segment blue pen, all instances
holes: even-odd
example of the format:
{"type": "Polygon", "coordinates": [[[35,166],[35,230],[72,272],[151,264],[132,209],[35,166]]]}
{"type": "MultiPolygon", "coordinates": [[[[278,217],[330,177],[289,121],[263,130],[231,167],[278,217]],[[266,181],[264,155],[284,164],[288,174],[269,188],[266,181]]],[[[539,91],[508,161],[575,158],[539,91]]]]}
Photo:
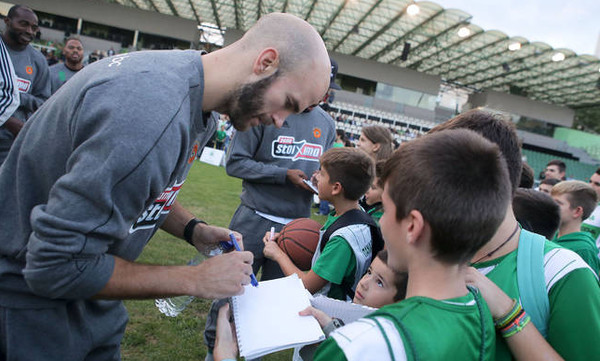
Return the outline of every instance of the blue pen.
{"type": "MultiPolygon", "coordinates": [[[[230,233],[229,236],[231,240],[231,242],[237,251],[242,251],[239,246],[235,237],[233,233],[230,233]]],[[[258,282],[254,274],[252,272],[250,276],[251,278],[251,282],[252,286],[256,287],[258,286],[258,282]]]]}

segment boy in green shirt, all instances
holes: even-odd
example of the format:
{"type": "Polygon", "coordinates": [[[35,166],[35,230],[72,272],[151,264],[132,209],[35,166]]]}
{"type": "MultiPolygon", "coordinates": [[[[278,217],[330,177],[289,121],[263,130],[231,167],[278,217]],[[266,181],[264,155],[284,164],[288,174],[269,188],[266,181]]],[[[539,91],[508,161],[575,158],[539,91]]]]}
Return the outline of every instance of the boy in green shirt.
{"type": "Polygon", "coordinates": [[[490,311],[476,289],[468,289],[465,284],[465,267],[472,256],[495,232],[502,220],[510,198],[507,169],[496,146],[470,130],[453,130],[423,137],[405,144],[387,161],[382,178],[384,184],[383,203],[386,209],[380,223],[388,253],[388,265],[393,269],[408,269],[408,281],[406,299],[395,304],[385,306],[368,316],[335,331],[316,352],[315,360],[441,360],[445,359],[466,360],[493,360],[495,353],[495,330],[490,311]]]}
{"type": "Polygon", "coordinates": [[[322,230],[322,234],[313,257],[311,270],[305,273],[299,269],[279,247],[276,242],[270,241],[270,231],[264,238],[265,246],[263,252],[266,257],[277,262],[286,276],[296,273],[302,280],[306,289],[312,293],[319,293],[339,300],[352,300],[358,282],[365,273],[377,252],[383,248],[383,244],[376,244],[377,237],[373,237],[372,232],[377,231],[375,223],[359,207],[358,200],[366,191],[372,182],[374,174],[373,160],[364,152],[358,149],[346,148],[333,148],[324,153],[320,160],[321,169],[317,175],[317,186],[320,198],[332,203],[335,209],[329,216],[322,230]],[[372,227],[362,222],[348,225],[331,232],[328,242],[322,238],[330,228],[350,212],[360,214],[372,223],[372,227]]]}
{"type": "MultiPolygon", "coordinates": [[[[530,315],[536,313],[544,317],[535,325],[535,319],[521,332],[508,338],[497,337],[496,360],[522,359],[527,360],[549,360],[551,355],[569,360],[587,360],[596,359],[600,353],[600,290],[597,276],[577,254],[552,242],[542,239],[540,270],[536,271],[518,265],[518,254],[524,254],[521,248],[533,244],[532,238],[539,240],[543,237],[519,228],[512,207],[509,203],[504,220],[492,238],[473,256],[472,265],[500,288],[502,297],[488,297],[482,292],[495,317],[500,317],[511,308],[511,300],[518,300],[530,315]],[[524,280],[536,276],[535,288],[520,288],[518,280],[524,275],[524,280]],[[529,292],[537,297],[533,303],[524,302],[529,292]]],[[[471,129],[498,145],[507,163],[513,194],[518,186],[522,167],[522,158],[519,138],[513,123],[501,115],[478,109],[474,109],[461,114],[446,122],[433,128],[430,133],[445,131],[449,129],[471,129]]]]}
{"type": "Polygon", "coordinates": [[[560,182],[552,188],[551,195],[560,208],[560,224],[558,234],[553,241],[575,252],[598,274],[600,270],[600,260],[598,257],[598,249],[593,238],[590,233],[580,231],[581,227],[583,221],[588,218],[595,208],[597,201],[597,197],[596,193],[592,187],[584,182],[572,180],[560,182]]]}

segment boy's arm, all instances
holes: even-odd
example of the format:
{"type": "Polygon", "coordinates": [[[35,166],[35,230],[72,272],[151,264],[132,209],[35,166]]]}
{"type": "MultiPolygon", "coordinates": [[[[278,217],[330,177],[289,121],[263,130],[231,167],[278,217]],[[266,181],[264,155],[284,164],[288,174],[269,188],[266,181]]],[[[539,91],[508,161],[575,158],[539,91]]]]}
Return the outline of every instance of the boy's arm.
{"type": "MultiPolygon", "coordinates": [[[[538,360],[542,361],[551,360],[563,360],[552,347],[543,337],[535,327],[531,321],[521,331],[506,339],[507,344],[513,356],[517,360],[538,360]]],[[[513,307],[513,300],[492,281],[482,274],[478,272],[475,268],[469,267],[466,271],[466,283],[473,285],[480,291],[482,296],[488,305],[494,319],[503,317],[513,307]]]]}
{"type": "Polygon", "coordinates": [[[285,276],[288,276],[295,273],[302,280],[305,287],[310,293],[315,293],[326,285],[328,281],[324,279],[311,270],[306,273],[299,269],[274,241],[265,241],[265,246],[263,252],[266,257],[277,262],[281,268],[285,276]]]}

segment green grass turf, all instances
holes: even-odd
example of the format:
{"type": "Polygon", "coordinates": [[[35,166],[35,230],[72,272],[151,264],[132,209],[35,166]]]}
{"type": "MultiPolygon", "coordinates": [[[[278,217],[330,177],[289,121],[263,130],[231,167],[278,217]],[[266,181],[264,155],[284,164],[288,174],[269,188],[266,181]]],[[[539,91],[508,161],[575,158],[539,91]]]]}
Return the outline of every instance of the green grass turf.
{"type": "MultiPolygon", "coordinates": [[[[122,360],[165,361],[169,360],[186,361],[203,361],[207,351],[203,341],[203,331],[207,312],[210,306],[210,300],[196,299],[177,317],[173,318],[162,315],[154,305],[154,300],[133,300],[125,302],[130,318],[122,344],[122,360]]],[[[227,176],[223,168],[197,162],[192,168],[187,179],[178,196],[178,200],[199,218],[213,225],[227,227],[232,216],[239,203],[239,195],[241,191],[241,180],[227,176]]],[[[195,250],[184,241],[173,237],[160,230],[151,240],[138,260],[142,263],[167,265],[174,264],[184,264],[195,255],[195,250]]],[[[288,350],[265,356],[263,360],[270,361],[291,360],[292,352],[288,350]]],[[[312,217],[323,224],[326,219],[322,215],[312,217]]]]}

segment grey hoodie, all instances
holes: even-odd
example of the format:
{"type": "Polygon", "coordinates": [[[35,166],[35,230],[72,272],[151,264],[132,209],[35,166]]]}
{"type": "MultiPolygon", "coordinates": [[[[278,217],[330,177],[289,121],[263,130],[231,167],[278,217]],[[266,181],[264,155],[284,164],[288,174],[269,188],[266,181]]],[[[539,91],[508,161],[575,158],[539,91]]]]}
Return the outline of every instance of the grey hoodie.
{"type": "Polygon", "coordinates": [[[313,172],[319,168],[319,157],[332,146],[336,136],[335,126],[332,118],[318,106],[310,112],[292,115],[286,119],[282,128],[261,125],[244,132],[236,132],[232,142],[229,158],[225,169],[229,175],[243,179],[243,190],[240,198],[243,205],[268,214],[288,218],[309,217],[312,193],[297,187],[287,180],[286,173],[288,169],[300,169],[310,178],[313,172]]]}
{"type": "Polygon", "coordinates": [[[0,172],[0,229],[0,305],[11,307],[46,307],[65,299],[82,299],[91,297],[100,291],[111,277],[114,265],[114,256],[134,261],[165,218],[193,162],[197,150],[202,148],[216,128],[215,119],[202,113],[204,82],[200,53],[193,51],[156,51],[126,54],[108,58],[86,67],[43,105],[25,125],[0,172]]]}

